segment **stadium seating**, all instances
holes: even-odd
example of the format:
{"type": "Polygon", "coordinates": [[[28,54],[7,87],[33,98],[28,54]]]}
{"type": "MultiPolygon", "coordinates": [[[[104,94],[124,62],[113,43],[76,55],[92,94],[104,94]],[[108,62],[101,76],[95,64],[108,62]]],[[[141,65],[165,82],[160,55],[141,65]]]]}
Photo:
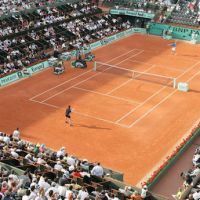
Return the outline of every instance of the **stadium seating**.
{"type": "Polygon", "coordinates": [[[177,24],[181,24],[191,26],[199,26],[199,19],[199,1],[181,0],[180,0],[176,6],[173,11],[167,19],[166,22],[171,23],[177,24]]]}
{"type": "MultiPolygon", "coordinates": [[[[1,0],[0,3],[0,15],[6,15],[18,12],[25,10],[33,9],[43,7],[48,6],[54,3],[61,2],[63,1],[61,0],[34,0],[36,1],[28,0],[17,0],[19,1],[7,0],[5,1],[1,0]]],[[[72,2],[72,1],[73,0],[69,1],[72,2]]]]}
{"type": "MultiPolygon", "coordinates": [[[[104,170],[102,176],[95,174],[95,168],[99,173],[99,168],[103,169],[100,164],[92,163],[85,159],[81,160],[73,156],[69,155],[64,147],[60,148],[60,150],[56,152],[49,149],[43,144],[34,144],[18,139],[14,139],[12,135],[8,136],[4,133],[0,133],[0,184],[0,198],[2,199],[8,197],[19,200],[29,198],[34,200],[40,197],[42,189],[48,199],[84,199],[116,199],[114,200],[130,198],[134,199],[137,194],[138,200],[142,191],[128,186],[120,188],[104,175],[106,175],[104,170]],[[55,198],[50,198],[51,194],[55,198]],[[69,197],[69,193],[73,196],[69,197]]],[[[149,197],[152,195],[148,192],[149,197]]]]}
{"type": "Polygon", "coordinates": [[[124,1],[118,0],[104,0],[103,5],[110,6],[108,7],[113,7],[119,9],[119,8],[122,9],[122,8],[137,11],[141,11],[151,13],[156,13],[166,9],[169,2],[167,1],[153,1],[135,0],[122,0],[124,1]]]}
{"type": "Polygon", "coordinates": [[[199,194],[200,182],[200,149],[199,146],[196,150],[192,160],[193,168],[188,170],[189,171],[183,172],[180,174],[182,179],[184,180],[183,184],[179,189],[177,192],[177,194],[172,195],[174,199],[197,199],[196,196],[198,196],[200,193],[199,194]]]}
{"type": "Polygon", "coordinates": [[[48,7],[45,9],[38,9],[29,13],[23,12],[20,14],[16,14],[9,17],[5,18],[0,21],[0,38],[1,36],[0,45],[0,75],[4,75],[23,68],[24,66],[28,66],[34,63],[50,57],[50,53],[52,50],[59,51],[63,51],[70,50],[76,47],[77,44],[90,43],[107,36],[127,28],[126,24],[122,26],[117,19],[106,14],[102,14],[102,10],[90,3],[84,2],[73,4],[63,4],[56,7],[48,7]]]}

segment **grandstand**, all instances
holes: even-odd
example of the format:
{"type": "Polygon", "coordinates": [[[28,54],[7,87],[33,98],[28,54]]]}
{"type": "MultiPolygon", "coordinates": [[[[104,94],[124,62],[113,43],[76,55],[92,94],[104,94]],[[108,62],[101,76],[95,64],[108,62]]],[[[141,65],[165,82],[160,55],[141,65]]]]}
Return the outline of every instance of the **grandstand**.
{"type": "Polygon", "coordinates": [[[199,91],[200,79],[200,60],[199,1],[183,0],[80,0],[38,0],[34,1],[26,0],[1,0],[0,5],[0,105],[0,115],[0,200],[69,200],[76,199],[85,200],[89,199],[100,200],[135,200],[200,199],[200,145],[199,141],[200,127],[199,117],[200,113],[199,91]],[[73,127],[65,122],[65,110],[70,104],[72,108],[71,118],[73,122],[73,127]],[[54,73],[55,66],[59,67],[60,62],[64,70],[60,73],[54,73]],[[175,41],[177,46],[176,53],[171,53],[171,45],[175,41]]]}

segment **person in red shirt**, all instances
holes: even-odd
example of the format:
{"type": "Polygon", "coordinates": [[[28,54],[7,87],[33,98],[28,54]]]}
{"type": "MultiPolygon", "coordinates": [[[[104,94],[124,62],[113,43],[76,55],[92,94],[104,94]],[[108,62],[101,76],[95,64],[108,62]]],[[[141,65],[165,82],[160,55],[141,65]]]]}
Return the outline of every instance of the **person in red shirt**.
{"type": "Polygon", "coordinates": [[[79,171],[80,170],[75,169],[71,174],[73,177],[81,177],[81,175],[79,171]]]}
{"type": "Polygon", "coordinates": [[[8,189],[8,185],[6,181],[5,180],[2,184],[1,191],[3,193],[5,193],[8,189]]]}

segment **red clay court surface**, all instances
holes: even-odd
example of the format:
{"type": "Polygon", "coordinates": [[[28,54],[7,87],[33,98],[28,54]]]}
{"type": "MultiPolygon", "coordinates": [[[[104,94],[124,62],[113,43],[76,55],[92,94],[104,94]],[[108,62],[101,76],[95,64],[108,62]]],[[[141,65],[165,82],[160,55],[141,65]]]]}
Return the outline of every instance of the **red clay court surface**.
{"type": "Polygon", "coordinates": [[[178,41],[177,50],[177,55],[172,55],[170,50],[169,41],[154,36],[134,35],[94,51],[97,61],[119,66],[124,68],[172,77],[176,77],[178,82],[189,82],[191,91],[187,93],[177,91],[171,87],[146,81],[131,79],[119,74],[92,71],[92,62],[88,68],[83,70],[70,68],[70,63],[66,63],[66,73],[59,76],[53,74],[52,69],[48,69],[32,77],[1,89],[0,108],[1,119],[0,124],[1,130],[10,133],[17,127],[21,127],[22,138],[34,142],[44,143],[48,146],[55,149],[66,146],[68,152],[81,158],[86,158],[92,161],[99,161],[105,166],[125,173],[125,182],[133,184],[138,184],[173,148],[183,136],[198,119],[200,115],[200,47],[178,41]],[[65,109],[70,104],[76,111],[71,115],[75,125],[71,128],[65,122],[65,109]]]}

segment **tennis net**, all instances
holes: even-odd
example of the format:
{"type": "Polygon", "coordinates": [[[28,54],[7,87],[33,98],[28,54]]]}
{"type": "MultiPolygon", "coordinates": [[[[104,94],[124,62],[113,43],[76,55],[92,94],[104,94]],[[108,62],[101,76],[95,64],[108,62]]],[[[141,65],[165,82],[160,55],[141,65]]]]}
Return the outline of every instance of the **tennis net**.
{"type": "Polygon", "coordinates": [[[122,76],[133,79],[146,81],[149,82],[160,84],[168,86],[175,88],[176,86],[176,78],[164,76],[161,75],[144,72],[141,72],[125,68],[120,67],[118,66],[100,62],[94,62],[94,71],[96,71],[104,73],[108,73],[116,75],[122,76]]]}

